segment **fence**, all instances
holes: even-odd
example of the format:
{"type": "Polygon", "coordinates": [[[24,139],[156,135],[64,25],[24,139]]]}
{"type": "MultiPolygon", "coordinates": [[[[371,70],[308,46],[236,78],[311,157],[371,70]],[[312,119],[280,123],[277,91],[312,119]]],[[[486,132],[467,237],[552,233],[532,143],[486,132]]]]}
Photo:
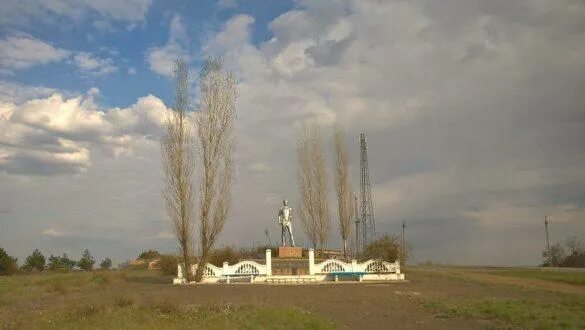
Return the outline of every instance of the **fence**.
{"type": "MultiPolygon", "coordinates": [[[[394,262],[390,262],[378,260],[369,260],[359,264],[357,260],[353,260],[349,263],[334,259],[330,259],[315,264],[314,250],[310,248],[308,261],[309,271],[309,276],[316,281],[321,281],[336,280],[341,276],[354,276],[360,280],[403,280],[405,275],[400,273],[400,264],[398,260],[394,262]]],[[[230,280],[244,279],[251,282],[265,282],[270,278],[288,278],[295,279],[298,275],[276,276],[272,276],[272,268],[271,249],[266,250],[265,264],[263,265],[253,261],[242,261],[230,266],[226,261],[221,268],[208,263],[204,269],[203,282],[215,282],[224,281],[230,284],[230,280]]],[[[174,279],[174,284],[181,284],[186,282],[184,277],[183,264],[178,264],[178,277],[174,279]]],[[[191,273],[195,274],[197,264],[191,266],[191,273]]]]}

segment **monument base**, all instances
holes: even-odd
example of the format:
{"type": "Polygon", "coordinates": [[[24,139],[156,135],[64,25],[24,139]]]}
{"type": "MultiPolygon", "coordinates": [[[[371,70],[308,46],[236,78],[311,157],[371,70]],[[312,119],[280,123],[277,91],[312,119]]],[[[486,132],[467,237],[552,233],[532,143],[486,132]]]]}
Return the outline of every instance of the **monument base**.
{"type": "Polygon", "coordinates": [[[281,258],[301,258],[302,256],[302,247],[296,247],[280,246],[278,249],[278,257],[281,258]]]}

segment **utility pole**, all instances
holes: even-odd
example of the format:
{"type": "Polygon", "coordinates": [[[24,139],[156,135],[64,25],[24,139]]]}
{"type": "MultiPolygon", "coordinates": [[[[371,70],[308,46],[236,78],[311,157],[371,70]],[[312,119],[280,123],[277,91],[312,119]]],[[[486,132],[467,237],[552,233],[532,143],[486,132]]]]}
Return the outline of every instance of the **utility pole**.
{"type": "Polygon", "coordinates": [[[403,221],[402,228],[402,252],[403,262],[404,268],[406,265],[406,249],[405,234],[405,230],[406,224],[405,226],[405,221],[403,221]]]}
{"type": "Polygon", "coordinates": [[[547,250],[549,262],[549,266],[552,266],[552,258],[549,239],[548,223],[549,225],[548,216],[545,215],[545,222],[544,220],[546,236],[547,250]]]}

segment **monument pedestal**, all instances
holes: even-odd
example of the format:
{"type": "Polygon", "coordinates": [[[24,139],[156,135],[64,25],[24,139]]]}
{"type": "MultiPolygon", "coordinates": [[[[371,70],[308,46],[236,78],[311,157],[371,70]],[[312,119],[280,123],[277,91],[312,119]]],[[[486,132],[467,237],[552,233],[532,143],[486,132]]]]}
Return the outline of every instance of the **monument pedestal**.
{"type": "Polygon", "coordinates": [[[298,247],[280,246],[278,249],[278,257],[281,258],[301,258],[302,256],[302,247],[298,247]]]}

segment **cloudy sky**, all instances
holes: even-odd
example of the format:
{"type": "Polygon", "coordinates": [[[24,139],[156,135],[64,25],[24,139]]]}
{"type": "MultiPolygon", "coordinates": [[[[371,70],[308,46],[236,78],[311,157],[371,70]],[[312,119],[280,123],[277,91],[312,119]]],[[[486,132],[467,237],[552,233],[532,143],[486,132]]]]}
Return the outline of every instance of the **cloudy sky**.
{"type": "MultiPolygon", "coordinates": [[[[179,56],[187,60],[195,76],[205,57],[220,55],[239,80],[237,136],[237,174],[233,210],[219,244],[246,246],[263,243],[265,227],[277,241],[275,213],[283,197],[297,205],[294,129],[305,120],[320,119],[331,164],[331,124],[335,119],[347,128],[353,186],[359,188],[358,133],[367,133],[377,233],[399,233],[403,220],[415,262],[430,260],[460,264],[535,265],[545,244],[543,216],[550,216],[552,242],[585,234],[585,2],[578,0],[418,0],[178,1],[0,0],[0,246],[21,260],[37,247],[47,255],[67,253],[77,258],[86,247],[99,259],[108,255],[118,262],[135,257],[139,251],[151,248],[173,253],[177,246],[169,232],[161,196],[160,124],[172,104],[172,61],[179,56]]],[[[334,215],[330,247],[340,247],[334,215]]],[[[294,229],[299,241],[306,242],[298,223],[294,229]]],[[[331,209],[336,212],[330,177],[331,209]]],[[[197,82],[193,84],[194,104],[197,97],[197,82]]]]}

